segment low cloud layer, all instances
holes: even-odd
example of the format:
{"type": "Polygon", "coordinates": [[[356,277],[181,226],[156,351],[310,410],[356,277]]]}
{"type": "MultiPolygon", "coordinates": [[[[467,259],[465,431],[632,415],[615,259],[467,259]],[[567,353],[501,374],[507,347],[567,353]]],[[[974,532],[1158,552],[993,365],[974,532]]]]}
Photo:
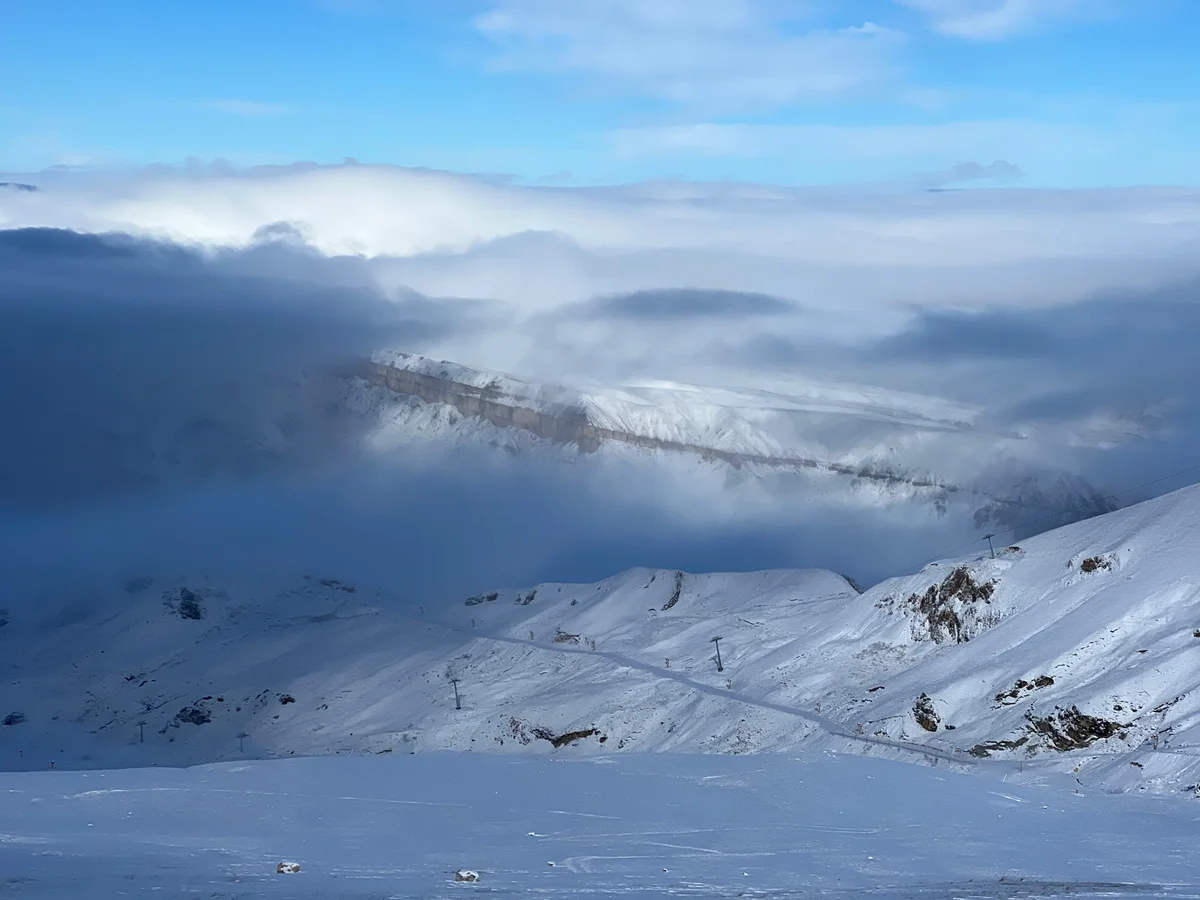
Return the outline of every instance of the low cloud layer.
{"type": "Polygon", "coordinates": [[[1193,386],[1200,372],[1189,343],[1198,315],[1200,200],[1184,190],[1078,191],[924,190],[964,181],[1016,177],[1016,166],[959,164],[918,185],[804,190],[752,185],[665,183],[602,188],[524,187],[497,180],[370,166],[13,175],[3,179],[40,188],[0,191],[0,393],[8,435],[0,454],[0,517],[11,565],[51,572],[54,547],[93,546],[92,568],[122,572],[148,558],[188,568],[211,560],[272,565],[288,559],[400,578],[429,595],[546,578],[593,578],[633,564],[730,568],[794,564],[833,566],[868,581],[961,541],[963,524],[829,507],[808,509],[780,494],[745,514],[721,508],[698,482],[665,484],[639,475],[457,457],[440,463],[363,454],[364,418],[347,414],[331,369],[385,346],[567,383],[663,379],[806,398],[816,412],[803,439],[862,456],[900,452],[909,464],[968,478],[1008,463],[1073,470],[1113,491],[1184,467],[1200,430],[1193,386]],[[862,563],[856,534],[876,534],[889,549],[862,563]],[[846,418],[836,411],[848,398],[873,413],[846,418]]]}

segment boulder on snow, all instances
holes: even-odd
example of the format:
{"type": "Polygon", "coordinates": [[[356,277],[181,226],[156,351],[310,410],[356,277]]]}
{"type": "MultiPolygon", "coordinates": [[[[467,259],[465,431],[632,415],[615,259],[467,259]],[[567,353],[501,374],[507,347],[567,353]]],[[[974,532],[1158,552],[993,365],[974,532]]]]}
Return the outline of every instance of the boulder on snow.
{"type": "Polygon", "coordinates": [[[301,872],[301,866],[297,863],[289,861],[282,861],[277,864],[276,873],[279,874],[296,874],[301,872]]]}
{"type": "Polygon", "coordinates": [[[472,870],[460,869],[455,872],[455,881],[472,883],[480,881],[480,877],[478,873],[472,870]]]}

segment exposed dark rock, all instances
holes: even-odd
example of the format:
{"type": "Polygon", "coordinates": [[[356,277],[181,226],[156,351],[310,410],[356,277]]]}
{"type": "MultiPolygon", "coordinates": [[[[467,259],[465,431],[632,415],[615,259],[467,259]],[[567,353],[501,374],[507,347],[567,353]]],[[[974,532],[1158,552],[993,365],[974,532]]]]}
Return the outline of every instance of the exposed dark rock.
{"type": "Polygon", "coordinates": [[[1067,709],[1056,708],[1053,714],[1039,717],[1027,712],[1028,731],[1046,739],[1054,749],[1063,752],[1086,748],[1097,741],[1112,738],[1130,726],[1083,713],[1075,705],[1067,709]]]}
{"type": "Polygon", "coordinates": [[[4,726],[13,726],[25,722],[26,718],[25,714],[18,712],[12,712],[6,716],[0,723],[4,726]]]}
{"type": "Polygon", "coordinates": [[[681,596],[684,577],[684,573],[680,571],[675,573],[673,591],[670,597],[662,608],[663,612],[669,610],[677,604],[681,596]]]}
{"type": "Polygon", "coordinates": [[[286,705],[291,704],[296,702],[294,697],[288,694],[282,694],[279,699],[281,705],[286,705]]]}
{"type": "Polygon", "coordinates": [[[197,595],[186,587],[181,587],[177,591],[164,594],[164,603],[169,610],[185,620],[202,620],[205,616],[204,610],[197,595]]]}
{"type": "Polygon", "coordinates": [[[560,629],[558,629],[552,640],[556,643],[560,643],[579,644],[581,635],[568,633],[560,629]]]}
{"type": "Polygon", "coordinates": [[[934,707],[933,701],[926,693],[922,693],[914,704],[913,709],[914,717],[918,725],[928,732],[937,732],[941,722],[939,715],[934,707]]]}
{"type": "Polygon", "coordinates": [[[595,727],[558,734],[545,726],[534,726],[514,717],[509,720],[509,729],[512,736],[522,744],[527,746],[534,740],[540,740],[548,742],[556,749],[573,744],[579,741],[592,737],[597,737],[599,743],[607,742],[607,736],[603,734],[595,727]]]}
{"type": "Polygon", "coordinates": [[[1009,740],[989,741],[983,742],[967,750],[970,755],[977,758],[989,758],[991,753],[1017,749],[1027,744],[1029,740],[1029,736],[1023,736],[1017,739],[1009,740]]]}
{"type": "MultiPolygon", "coordinates": [[[[0,609],[0,628],[2,628],[9,623],[9,614],[7,609],[0,609]]],[[[1200,637],[1200,634],[1196,635],[1200,637]]]]}
{"type": "Polygon", "coordinates": [[[913,640],[931,640],[937,643],[949,641],[964,643],[999,620],[999,616],[982,610],[990,604],[996,585],[994,581],[979,583],[966,566],[956,567],[940,584],[930,586],[923,594],[914,593],[907,598],[905,605],[914,618],[912,625],[913,640]]]}
{"type": "Polygon", "coordinates": [[[579,730],[556,736],[552,736],[549,740],[553,747],[558,748],[572,744],[590,737],[597,736],[603,737],[595,727],[587,729],[579,730]]]}
{"type": "Polygon", "coordinates": [[[518,605],[527,606],[531,604],[536,599],[537,593],[536,589],[534,589],[525,594],[519,594],[514,602],[518,605]]]}
{"type": "Polygon", "coordinates": [[[1113,566],[1112,560],[1099,556],[1094,556],[1083,560],[1080,564],[1080,568],[1081,572],[1089,574],[1101,570],[1111,570],[1113,566]]]}
{"type": "Polygon", "coordinates": [[[176,725],[187,724],[195,725],[197,726],[210,723],[212,720],[210,712],[201,706],[196,705],[183,708],[176,714],[173,721],[176,725]]]}
{"type": "Polygon", "coordinates": [[[1055,683],[1053,678],[1047,675],[1040,675],[1031,682],[1022,679],[1017,681],[1012,689],[998,693],[994,698],[996,702],[1002,706],[1011,706],[1016,704],[1021,698],[1034,690],[1042,689],[1051,686],[1055,683]]]}
{"type": "Polygon", "coordinates": [[[470,606],[480,605],[486,602],[495,602],[499,596],[499,592],[492,592],[485,595],[479,595],[470,597],[465,601],[465,605],[470,606]]]}

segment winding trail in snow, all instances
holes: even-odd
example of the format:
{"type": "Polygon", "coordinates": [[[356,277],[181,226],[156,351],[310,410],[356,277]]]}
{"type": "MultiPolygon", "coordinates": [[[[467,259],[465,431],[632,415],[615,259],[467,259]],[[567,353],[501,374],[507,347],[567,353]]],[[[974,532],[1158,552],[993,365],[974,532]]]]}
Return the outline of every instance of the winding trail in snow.
{"type": "Polygon", "coordinates": [[[557,654],[604,658],[619,665],[649,674],[657,678],[682,684],[699,693],[800,718],[817,726],[830,735],[860,744],[874,745],[964,766],[979,767],[981,762],[962,753],[954,753],[925,745],[921,745],[870,735],[860,735],[834,719],[797,707],[780,704],[703,683],[681,673],[659,667],[616,652],[568,647],[543,643],[475,629],[468,629],[441,620],[432,622],[453,632],[488,641],[532,648],[557,654]]]}

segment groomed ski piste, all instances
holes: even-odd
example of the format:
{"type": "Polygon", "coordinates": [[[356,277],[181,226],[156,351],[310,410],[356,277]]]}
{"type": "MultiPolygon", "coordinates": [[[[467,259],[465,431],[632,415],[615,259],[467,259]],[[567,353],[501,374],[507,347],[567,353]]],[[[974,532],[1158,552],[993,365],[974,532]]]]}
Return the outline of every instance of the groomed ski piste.
{"type": "Polygon", "coordinates": [[[1194,487],[1006,547],[934,564],[860,594],[841,576],[821,570],[707,575],[639,568],[593,585],[552,584],[492,591],[439,604],[325,572],[280,581],[143,573],[55,607],[15,601],[0,629],[7,678],[0,690],[0,766],[25,773],[2,776],[0,884],[18,896],[73,896],[90,871],[128,893],[185,885],[208,896],[440,896],[439,890],[642,896],[812,895],[880,891],[917,896],[1193,895],[1197,789],[1200,778],[1200,610],[1194,536],[1200,520],[1200,488],[1194,487]],[[294,858],[305,870],[281,889],[273,865],[294,858]],[[454,866],[481,872],[478,885],[451,884],[454,866]]]}

